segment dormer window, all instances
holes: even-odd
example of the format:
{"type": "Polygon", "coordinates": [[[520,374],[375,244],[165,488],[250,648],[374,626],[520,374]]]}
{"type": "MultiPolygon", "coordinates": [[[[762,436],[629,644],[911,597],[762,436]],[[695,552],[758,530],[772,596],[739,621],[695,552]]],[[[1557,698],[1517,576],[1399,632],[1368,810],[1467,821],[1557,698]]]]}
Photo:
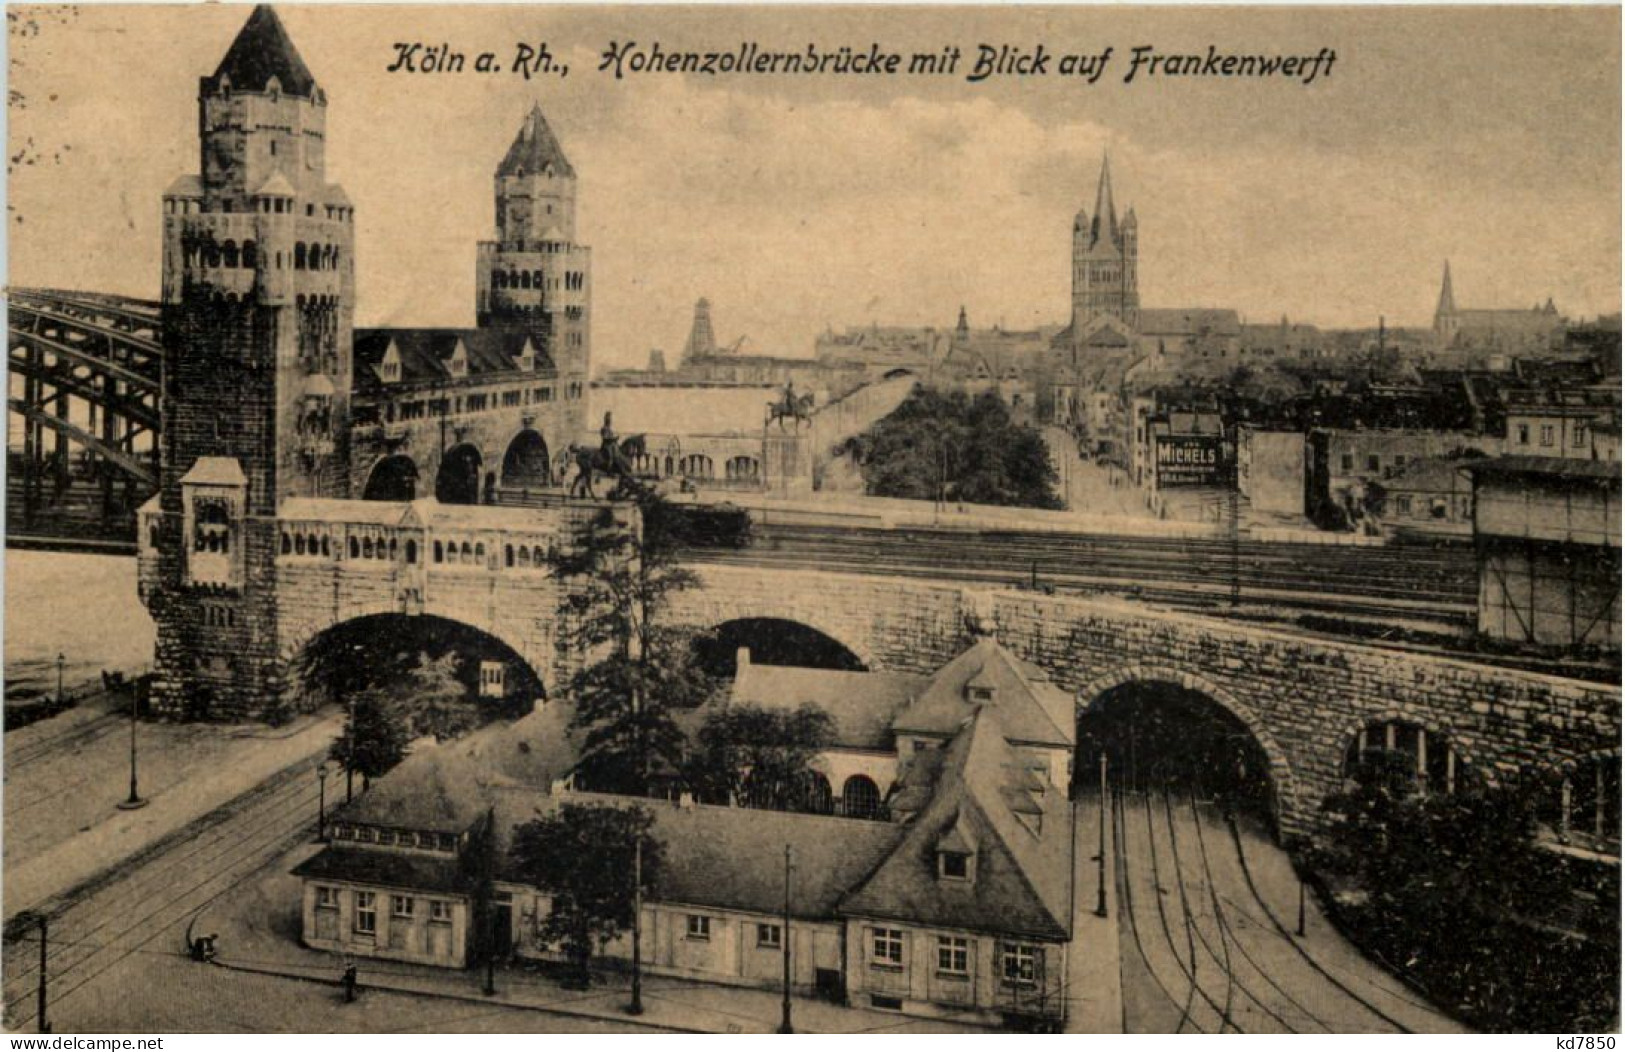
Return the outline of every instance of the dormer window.
{"type": "Polygon", "coordinates": [[[942,879],[949,880],[970,881],[972,878],[973,856],[967,852],[951,851],[941,851],[938,856],[939,862],[939,875],[942,879]]]}
{"type": "Polygon", "coordinates": [[[459,340],[447,365],[450,376],[462,378],[468,376],[468,358],[465,345],[459,340]]]}
{"type": "Polygon", "coordinates": [[[516,360],[516,367],[523,372],[530,372],[536,369],[536,354],[533,344],[527,340],[516,360]]]}
{"type": "Polygon", "coordinates": [[[396,383],[400,381],[402,373],[402,366],[400,354],[395,344],[391,342],[380,364],[379,370],[382,381],[386,383],[396,383]]]}
{"type": "Polygon", "coordinates": [[[994,692],[991,687],[981,686],[973,686],[967,689],[968,699],[975,704],[990,704],[994,699],[994,692]]]}

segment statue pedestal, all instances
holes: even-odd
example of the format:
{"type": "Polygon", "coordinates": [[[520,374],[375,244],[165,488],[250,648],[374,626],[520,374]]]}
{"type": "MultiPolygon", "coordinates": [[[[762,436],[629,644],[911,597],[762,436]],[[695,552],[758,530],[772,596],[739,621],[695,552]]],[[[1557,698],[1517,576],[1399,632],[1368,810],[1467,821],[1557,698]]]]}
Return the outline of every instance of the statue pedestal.
{"type": "Polygon", "coordinates": [[[780,429],[777,424],[770,424],[764,430],[763,453],[763,473],[767,491],[773,495],[790,496],[810,494],[813,490],[813,464],[810,428],[795,426],[780,429]]]}

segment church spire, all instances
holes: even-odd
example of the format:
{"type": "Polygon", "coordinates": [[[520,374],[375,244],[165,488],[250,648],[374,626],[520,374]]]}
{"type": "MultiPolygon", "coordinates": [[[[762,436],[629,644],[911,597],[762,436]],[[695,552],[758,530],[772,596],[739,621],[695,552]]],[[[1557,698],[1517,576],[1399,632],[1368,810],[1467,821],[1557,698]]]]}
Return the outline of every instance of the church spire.
{"type": "Polygon", "coordinates": [[[1453,315],[1456,311],[1453,294],[1451,273],[1449,261],[1447,259],[1444,264],[1443,279],[1436,314],[1440,316],[1453,315]]]}
{"type": "Polygon", "coordinates": [[[1115,241],[1118,233],[1118,224],[1113,201],[1109,168],[1109,154],[1103,153],[1102,165],[1094,213],[1093,239],[1097,241],[1103,236],[1115,241]]]}

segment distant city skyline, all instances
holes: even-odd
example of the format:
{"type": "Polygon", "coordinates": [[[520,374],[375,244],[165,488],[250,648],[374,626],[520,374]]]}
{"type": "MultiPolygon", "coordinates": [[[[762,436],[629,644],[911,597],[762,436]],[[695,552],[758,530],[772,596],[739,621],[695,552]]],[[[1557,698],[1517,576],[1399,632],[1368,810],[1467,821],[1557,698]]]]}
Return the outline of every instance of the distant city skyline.
{"type": "MultiPolygon", "coordinates": [[[[528,108],[539,101],[580,178],[579,239],[593,248],[595,367],[640,366],[657,346],[675,363],[687,338],[695,299],[709,298],[719,343],[747,336],[744,352],[807,355],[826,326],[953,324],[962,303],[975,327],[1066,324],[1072,216],[1093,201],[1101,154],[1110,149],[1118,209],[1135,208],[1140,221],[1140,292],[1147,307],[1234,307],[1248,322],[1301,321],[1328,327],[1428,326],[1447,257],[1462,307],[1527,307],[1551,298],[1570,317],[1620,310],[1620,14],[1611,8],[1298,10],[990,9],[328,8],[284,4],[278,11],[330,101],[328,171],[357,204],[358,325],[472,324],[475,243],[493,231],[491,175],[528,108]],[[903,53],[1000,40],[1084,53],[1151,42],[1168,51],[1219,46],[1339,55],[1335,73],[1313,85],[1197,80],[1120,84],[1121,68],[1090,87],[1053,76],[1039,80],[634,77],[620,82],[595,69],[604,46],[627,39],[675,48],[879,43],[903,53]],[[387,74],[396,42],[417,39],[511,59],[517,42],[546,43],[572,68],[569,77],[387,74]]],[[[249,10],[247,6],[13,9],[11,141],[9,281],[157,296],[160,195],[178,171],[196,171],[196,80],[212,72],[249,10]]]]}

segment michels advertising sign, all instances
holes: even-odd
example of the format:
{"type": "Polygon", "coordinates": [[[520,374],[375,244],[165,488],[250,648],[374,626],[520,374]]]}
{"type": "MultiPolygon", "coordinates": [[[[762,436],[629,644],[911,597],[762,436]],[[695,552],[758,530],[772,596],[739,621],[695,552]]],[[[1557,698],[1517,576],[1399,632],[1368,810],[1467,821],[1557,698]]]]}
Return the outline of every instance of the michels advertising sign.
{"type": "Polygon", "coordinates": [[[1159,487],[1217,485],[1222,481],[1224,465],[1222,437],[1217,435],[1186,436],[1155,436],[1156,468],[1159,487]]]}

